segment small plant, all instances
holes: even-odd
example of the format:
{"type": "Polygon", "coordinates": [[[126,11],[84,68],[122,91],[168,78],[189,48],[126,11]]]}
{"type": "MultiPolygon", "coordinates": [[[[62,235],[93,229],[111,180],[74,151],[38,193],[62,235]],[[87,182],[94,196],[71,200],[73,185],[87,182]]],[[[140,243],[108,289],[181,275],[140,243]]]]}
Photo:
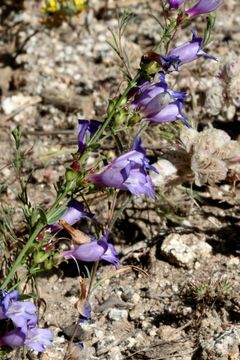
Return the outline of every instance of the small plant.
{"type": "MultiPolygon", "coordinates": [[[[155,188],[152,178],[153,173],[159,174],[157,168],[151,163],[142,141],[147,130],[154,123],[161,127],[172,122],[173,134],[171,141],[172,147],[182,128],[191,131],[192,122],[184,115],[184,102],[188,93],[169,87],[167,78],[171,78],[171,74],[201,57],[207,60],[216,60],[205,49],[213,29],[215,16],[209,14],[206,20],[204,35],[200,36],[193,29],[188,41],[174,47],[173,41],[177,32],[181,30],[181,26],[192,26],[195,17],[216,10],[223,2],[218,0],[200,0],[191,7],[183,1],[163,1],[163,17],[164,25],[158,20],[161,39],[151,52],[143,55],[139,68],[134,75],[130,72],[127,57],[122,44],[122,37],[129,21],[135,19],[130,13],[124,14],[119,23],[120,28],[117,34],[111,31],[113,38],[111,45],[123,64],[123,71],[126,87],[116,98],[110,99],[105,118],[96,120],[79,119],[78,126],[77,150],[71,162],[66,167],[64,176],[55,184],[56,198],[49,208],[42,207],[38,204],[31,203],[28,196],[28,182],[31,174],[24,171],[21,149],[21,132],[17,129],[12,132],[16,150],[13,164],[19,185],[19,197],[25,221],[26,231],[18,239],[9,223],[9,209],[7,220],[2,219],[1,231],[3,240],[1,245],[4,280],[1,285],[0,312],[1,327],[0,344],[12,348],[26,345],[31,349],[43,352],[53,338],[48,329],[39,329],[37,310],[32,302],[24,301],[26,285],[32,284],[33,293],[37,282],[37,275],[41,272],[58,266],[61,262],[72,259],[92,264],[88,279],[81,279],[80,298],[78,303],[79,317],[76,322],[76,328],[83,322],[91,319],[91,295],[94,288],[95,275],[101,260],[114,266],[117,273],[126,270],[121,265],[117,251],[109,239],[114,224],[131,197],[142,195],[149,197],[153,202],[158,193],[155,188]],[[105,222],[100,224],[91,208],[90,195],[94,196],[99,192],[104,195],[110,205],[109,213],[105,222]],[[112,142],[116,150],[115,158],[110,160],[103,145],[112,142]],[[74,227],[84,217],[89,223],[88,231],[84,232],[74,227]],[[61,234],[64,228],[70,236],[62,238],[61,234]],[[14,242],[11,248],[8,236],[13,236],[14,242]],[[91,155],[93,162],[88,162],[91,155]]],[[[211,305],[225,298],[229,294],[231,287],[227,281],[210,281],[190,285],[189,290],[194,303],[204,303],[211,305]]],[[[46,14],[63,16],[72,15],[82,11],[85,5],[83,1],[47,1],[43,2],[46,14]]],[[[82,344],[77,348],[81,352],[82,344]]],[[[175,152],[179,151],[176,145],[175,152]]]]}
{"type": "Polygon", "coordinates": [[[231,296],[232,290],[232,286],[230,282],[226,279],[214,279],[210,278],[205,281],[200,281],[192,282],[185,286],[184,294],[183,296],[192,304],[197,307],[217,307],[222,304],[231,296]]]}

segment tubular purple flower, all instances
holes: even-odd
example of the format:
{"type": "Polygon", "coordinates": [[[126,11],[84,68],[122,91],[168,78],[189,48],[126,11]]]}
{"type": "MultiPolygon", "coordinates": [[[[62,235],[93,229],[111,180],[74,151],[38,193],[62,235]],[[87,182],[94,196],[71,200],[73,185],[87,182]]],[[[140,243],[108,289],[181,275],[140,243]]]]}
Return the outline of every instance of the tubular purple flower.
{"type": "Polygon", "coordinates": [[[80,314],[79,323],[81,323],[81,324],[85,322],[86,322],[91,319],[91,306],[89,302],[88,301],[84,301],[81,305],[81,310],[80,314]]]}
{"type": "Polygon", "coordinates": [[[21,329],[23,328],[16,328],[12,330],[1,336],[0,337],[0,346],[4,345],[7,346],[14,347],[23,346],[26,337],[26,333],[21,329]]]}
{"type": "Polygon", "coordinates": [[[170,8],[174,9],[178,9],[182,4],[185,0],[167,0],[168,3],[170,8]]]}
{"type": "Polygon", "coordinates": [[[145,120],[156,122],[172,122],[180,119],[189,127],[186,119],[181,112],[183,101],[186,95],[186,92],[177,92],[169,89],[165,79],[164,73],[160,71],[160,82],[152,84],[150,82],[147,88],[146,85],[144,89],[140,94],[138,94],[135,98],[130,107],[134,109],[138,109],[143,115],[145,120]]]}
{"type": "Polygon", "coordinates": [[[159,123],[166,122],[173,122],[179,119],[182,120],[187,127],[191,127],[190,126],[187,120],[183,115],[181,112],[183,104],[181,100],[177,100],[177,101],[170,103],[164,107],[158,112],[153,113],[149,114],[145,117],[145,121],[146,120],[159,123]]]}
{"type": "MultiPolygon", "coordinates": [[[[95,216],[91,213],[85,212],[84,209],[84,205],[77,200],[73,199],[68,203],[66,212],[58,219],[61,220],[65,220],[68,224],[73,225],[78,222],[81,218],[92,218],[95,216]]],[[[52,232],[63,229],[63,227],[56,223],[51,225],[50,225],[45,228],[45,231],[52,232]]]]}
{"type": "Polygon", "coordinates": [[[44,352],[47,345],[48,346],[52,346],[51,342],[53,335],[51,331],[47,329],[42,329],[36,327],[27,329],[25,331],[21,328],[17,328],[10,331],[0,337],[0,345],[10,346],[13,347],[26,346],[30,348],[39,352],[44,352]]]}
{"type": "Polygon", "coordinates": [[[0,301],[0,320],[9,319],[17,327],[0,336],[0,345],[4,345],[14,347],[23,346],[27,346],[34,350],[40,351],[40,352],[45,350],[45,346],[51,345],[50,341],[53,336],[50,330],[46,329],[40,329],[36,327],[37,321],[38,320],[36,312],[37,310],[34,304],[30,302],[18,301],[18,292],[19,291],[15,290],[10,293],[1,294],[2,299],[0,301]]]}
{"type": "Polygon", "coordinates": [[[201,37],[197,37],[196,31],[192,31],[193,35],[192,40],[181,45],[173,49],[165,56],[160,56],[160,59],[161,63],[165,70],[169,71],[178,70],[178,67],[182,65],[193,61],[197,59],[202,56],[206,57],[210,59],[216,60],[216,58],[207,54],[206,52],[202,50],[203,43],[203,39],[201,37]]]}
{"type": "Polygon", "coordinates": [[[20,328],[26,325],[26,324],[31,325],[35,325],[37,322],[36,308],[34,304],[31,302],[23,302],[17,301],[18,297],[18,292],[19,291],[15,290],[9,294],[6,294],[6,295],[2,301],[1,299],[0,306],[0,319],[8,319],[12,320],[12,321],[15,326],[20,328]]]}
{"type": "Polygon", "coordinates": [[[18,299],[18,290],[14,290],[10,293],[5,292],[7,291],[1,292],[0,309],[0,320],[6,318],[5,314],[8,308],[11,303],[11,302],[19,300],[18,299]]]}
{"type": "Polygon", "coordinates": [[[30,348],[39,352],[43,352],[45,351],[47,346],[51,346],[51,340],[53,339],[53,335],[51,331],[47,329],[43,329],[35,327],[34,328],[30,328],[27,333],[24,343],[24,345],[30,348]]]}
{"type": "Polygon", "coordinates": [[[111,187],[123,190],[128,191],[135,195],[139,195],[144,194],[152,198],[155,198],[154,191],[154,187],[151,179],[147,172],[149,170],[157,171],[150,164],[149,166],[149,161],[146,156],[144,151],[140,151],[136,149],[134,149],[117,158],[109,164],[103,168],[99,174],[88,174],[88,180],[93,183],[102,186],[111,187]]]}
{"type": "Polygon", "coordinates": [[[89,243],[84,244],[77,247],[73,249],[62,252],[62,256],[66,258],[66,259],[75,258],[78,260],[86,262],[95,262],[100,260],[104,260],[114,265],[116,269],[119,267],[119,261],[117,257],[117,253],[113,245],[108,243],[106,236],[103,236],[101,240],[94,240],[89,243]]]}
{"type": "Polygon", "coordinates": [[[135,97],[134,101],[130,105],[131,108],[134,109],[138,108],[141,112],[141,110],[148,112],[148,107],[151,108],[155,106],[161,107],[165,105],[167,98],[170,102],[170,99],[184,99],[187,93],[183,92],[177,92],[169,88],[165,80],[165,76],[163,72],[159,72],[159,82],[155,83],[145,82],[143,88],[140,87],[138,93],[135,97]],[[154,99],[158,99],[156,104],[151,103],[154,99]]]}
{"type": "Polygon", "coordinates": [[[11,319],[15,326],[19,327],[23,327],[26,323],[29,325],[35,325],[37,322],[36,308],[34,304],[30,302],[23,302],[15,301],[17,302],[12,302],[5,314],[7,318],[11,319]]]}
{"type": "Polygon", "coordinates": [[[191,17],[197,16],[203,14],[211,12],[215,10],[220,7],[223,3],[223,0],[199,0],[194,6],[187,10],[186,11],[187,14],[191,17]]]}
{"type": "Polygon", "coordinates": [[[87,137],[90,139],[91,139],[101,125],[101,122],[96,120],[80,120],[82,119],[78,120],[78,151],[81,153],[85,150],[87,137]]]}

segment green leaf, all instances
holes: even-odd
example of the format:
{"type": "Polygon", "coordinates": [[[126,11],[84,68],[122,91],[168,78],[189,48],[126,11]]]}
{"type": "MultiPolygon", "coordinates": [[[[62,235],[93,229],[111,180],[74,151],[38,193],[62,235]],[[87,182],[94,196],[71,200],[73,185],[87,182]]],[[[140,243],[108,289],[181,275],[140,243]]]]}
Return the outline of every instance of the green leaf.
{"type": "Polygon", "coordinates": [[[60,206],[59,208],[55,210],[53,214],[47,215],[47,224],[50,225],[56,223],[59,219],[65,212],[67,210],[67,206],[65,205],[60,206]]]}
{"type": "Polygon", "coordinates": [[[39,213],[41,221],[42,221],[43,225],[47,225],[48,221],[47,222],[47,217],[44,210],[40,208],[38,208],[39,213]]]}

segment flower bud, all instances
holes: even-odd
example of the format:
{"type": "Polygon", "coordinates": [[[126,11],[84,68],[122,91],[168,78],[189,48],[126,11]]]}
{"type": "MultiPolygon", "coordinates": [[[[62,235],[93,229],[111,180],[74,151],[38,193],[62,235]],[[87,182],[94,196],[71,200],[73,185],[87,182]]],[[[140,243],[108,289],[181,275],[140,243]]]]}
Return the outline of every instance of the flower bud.
{"type": "Polygon", "coordinates": [[[78,173],[74,171],[71,169],[67,168],[65,173],[65,177],[67,182],[70,182],[74,180],[78,177],[78,173]]]}
{"type": "Polygon", "coordinates": [[[145,71],[148,75],[152,75],[156,74],[159,70],[160,69],[160,65],[155,61],[154,60],[149,62],[144,60],[144,56],[143,59],[141,61],[140,65],[141,69],[145,71]]]}
{"type": "Polygon", "coordinates": [[[49,256],[49,253],[45,252],[41,250],[40,250],[34,254],[33,261],[35,264],[39,264],[44,262],[49,256]]]}
{"type": "Polygon", "coordinates": [[[47,270],[51,270],[53,268],[54,264],[52,259],[46,259],[44,262],[44,269],[47,270]]]}
{"type": "Polygon", "coordinates": [[[132,126],[139,122],[141,120],[142,116],[140,114],[136,113],[130,118],[129,117],[128,124],[128,125],[132,125],[132,126]]]}
{"type": "Polygon", "coordinates": [[[185,0],[167,0],[168,3],[170,8],[173,9],[177,9],[181,6],[184,1],[185,0]]]}
{"type": "Polygon", "coordinates": [[[74,160],[70,166],[73,171],[76,172],[80,172],[80,168],[81,169],[79,161],[75,160],[74,160]]]}
{"type": "Polygon", "coordinates": [[[118,105],[120,107],[122,107],[127,103],[128,99],[125,95],[125,97],[122,97],[122,95],[119,96],[118,105]]]}
{"type": "Polygon", "coordinates": [[[110,100],[108,105],[107,112],[108,115],[113,111],[114,107],[116,104],[116,99],[112,99],[114,100],[110,100]]]}
{"type": "Polygon", "coordinates": [[[186,13],[191,17],[194,17],[199,15],[211,12],[215,10],[223,4],[223,0],[199,0],[194,6],[187,10],[186,9],[186,13]]]}
{"type": "Polygon", "coordinates": [[[127,113],[124,111],[121,111],[117,112],[114,118],[114,127],[118,127],[122,125],[125,121],[127,117],[127,113]]]}

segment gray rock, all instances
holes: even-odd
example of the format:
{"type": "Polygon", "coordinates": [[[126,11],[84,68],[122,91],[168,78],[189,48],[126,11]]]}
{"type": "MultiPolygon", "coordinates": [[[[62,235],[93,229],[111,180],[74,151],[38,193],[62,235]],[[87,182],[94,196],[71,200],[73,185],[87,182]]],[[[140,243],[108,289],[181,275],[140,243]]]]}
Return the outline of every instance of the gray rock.
{"type": "Polygon", "coordinates": [[[208,257],[211,255],[212,249],[210,245],[203,240],[203,236],[199,235],[188,234],[182,235],[174,233],[167,236],[164,240],[161,247],[161,254],[165,257],[172,263],[182,267],[191,268],[197,260],[202,260],[200,259],[208,257]]]}
{"type": "Polygon", "coordinates": [[[212,339],[206,343],[202,344],[203,350],[203,359],[213,359],[230,360],[239,359],[240,357],[239,347],[240,343],[240,326],[234,326],[224,332],[216,338],[212,339]]]}
{"type": "Polygon", "coordinates": [[[117,321],[121,319],[127,318],[128,316],[128,311],[124,309],[121,309],[113,308],[109,311],[108,316],[110,320],[112,320],[117,321]]]}

